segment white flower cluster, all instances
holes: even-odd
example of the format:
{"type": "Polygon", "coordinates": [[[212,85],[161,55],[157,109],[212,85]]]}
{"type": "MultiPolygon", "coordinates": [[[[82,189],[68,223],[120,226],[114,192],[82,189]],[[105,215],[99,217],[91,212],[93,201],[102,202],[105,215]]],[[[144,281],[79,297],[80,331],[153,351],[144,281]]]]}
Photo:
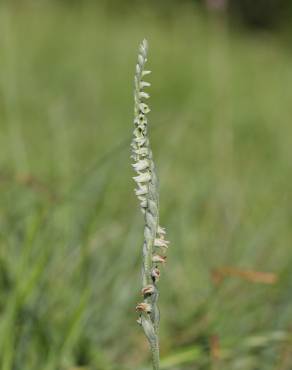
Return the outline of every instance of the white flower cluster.
{"type": "Polygon", "coordinates": [[[144,214],[147,207],[147,195],[149,191],[149,182],[152,180],[150,167],[151,155],[147,133],[148,126],[147,115],[150,111],[149,106],[143,101],[149,98],[149,94],[143,91],[144,87],[150,86],[150,83],[143,81],[143,77],[151,72],[143,69],[147,60],[147,53],[148,45],[145,39],[140,46],[138,60],[136,67],[134,96],[135,100],[135,114],[134,125],[135,123],[134,135],[132,143],[132,157],[135,162],[132,166],[138,175],[133,178],[138,186],[135,192],[139,200],[142,211],[144,214]]]}
{"type": "Polygon", "coordinates": [[[159,201],[158,190],[158,182],[156,176],[154,163],[149,143],[148,132],[148,123],[147,114],[151,111],[145,101],[151,96],[143,88],[148,87],[151,85],[142,79],[151,72],[145,69],[145,65],[147,61],[147,57],[148,45],[145,39],[139,49],[138,62],[136,66],[134,95],[135,101],[135,114],[134,123],[135,127],[132,144],[132,157],[135,161],[132,165],[137,174],[133,179],[137,185],[135,192],[139,200],[141,209],[145,217],[145,229],[144,233],[145,239],[143,256],[144,256],[143,282],[142,294],[144,297],[145,301],[136,307],[137,311],[147,313],[152,312],[152,305],[156,305],[157,295],[158,297],[156,284],[160,276],[158,265],[166,263],[166,257],[164,253],[168,247],[169,242],[165,238],[166,230],[159,226],[159,222],[158,205],[159,201]]]}

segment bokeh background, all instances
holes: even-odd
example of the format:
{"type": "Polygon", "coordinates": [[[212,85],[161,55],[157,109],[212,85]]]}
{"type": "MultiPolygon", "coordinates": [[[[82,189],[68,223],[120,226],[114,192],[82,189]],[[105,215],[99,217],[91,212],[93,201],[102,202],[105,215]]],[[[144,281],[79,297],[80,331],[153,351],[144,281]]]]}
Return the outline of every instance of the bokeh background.
{"type": "Polygon", "coordinates": [[[163,268],[160,289],[162,370],[292,370],[291,284],[292,246],[291,140],[292,94],[291,2],[275,0],[142,1],[2,0],[0,6],[0,364],[1,370],[149,370],[149,353],[142,331],[136,324],[135,304],[140,300],[140,273],[143,221],[134,195],[129,147],[133,126],[133,76],[139,42],[146,36],[150,44],[149,67],[153,72],[151,76],[151,141],[159,173],[161,192],[161,222],[167,227],[170,244],[167,267],[163,268]]]}

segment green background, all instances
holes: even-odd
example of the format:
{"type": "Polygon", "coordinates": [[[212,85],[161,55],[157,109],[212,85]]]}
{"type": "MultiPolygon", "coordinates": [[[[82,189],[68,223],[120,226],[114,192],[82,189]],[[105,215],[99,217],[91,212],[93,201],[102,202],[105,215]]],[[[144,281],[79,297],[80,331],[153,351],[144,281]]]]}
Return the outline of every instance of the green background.
{"type": "Polygon", "coordinates": [[[0,361],[2,370],[149,370],[149,353],[142,331],[136,324],[135,304],[140,300],[141,247],[143,240],[143,219],[134,195],[129,147],[133,128],[133,77],[139,43],[145,36],[149,42],[149,67],[151,71],[151,142],[160,180],[162,225],[166,227],[171,244],[160,282],[161,338],[162,369],[177,370],[205,369],[218,370],[288,370],[292,368],[291,343],[291,319],[292,209],[291,176],[292,56],[290,34],[283,22],[277,30],[244,28],[241,21],[224,13],[208,12],[197,2],[187,2],[181,7],[160,2],[160,7],[139,2],[123,11],[105,2],[68,6],[60,2],[5,2],[0,7],[0,361]],[[227,267],[239,271],[272,272],[278,278],[272,285],[232,274],[216,284],[214,272],[227,267]]]}

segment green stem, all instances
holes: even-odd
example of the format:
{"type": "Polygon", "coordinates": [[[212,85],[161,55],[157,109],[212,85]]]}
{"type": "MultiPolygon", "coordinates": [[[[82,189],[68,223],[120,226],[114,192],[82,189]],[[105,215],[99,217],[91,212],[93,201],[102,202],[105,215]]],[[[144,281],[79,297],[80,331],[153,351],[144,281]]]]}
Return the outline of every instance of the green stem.
{"type": "Polygon", "coordinates": [[[150,344],[152,356],[152,360],[153,370],[159,370],[160,366],[159,365],[160,361],[159,346],[159,342],[158,337],[156,334],[155,342],[151,343],[150,344]]]}

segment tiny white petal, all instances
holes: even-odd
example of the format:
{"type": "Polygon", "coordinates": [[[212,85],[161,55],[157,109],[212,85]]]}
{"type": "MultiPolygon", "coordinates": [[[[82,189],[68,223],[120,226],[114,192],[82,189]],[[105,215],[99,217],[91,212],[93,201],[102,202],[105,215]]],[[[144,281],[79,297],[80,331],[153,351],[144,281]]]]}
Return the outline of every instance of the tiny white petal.
{"type": "Polygon", "coordinates": [[[140,113],[138,117],[139,124],[140,123],[147,123],[147,119],[145,115],[142,113],[140,113]]]}
{"type": "Polygon", "coordinates": [[[169,241],[162,239],[156,238],[154,242],[154,246],[158,247],[167,248],[168,248],[169,241]]]}
{"type": "Polygon", "coordinates": [[[158,268],[154,268],[151,273],[151,276],[156,280],[154,281],[158,281],[160,276],[160,270],[158,268]]]}
{"type": "Polygon", "coordinates": [[[145,114],[151,111],[150,110],[150,109],[147,104],[143,103],[140,103],[139,106],[140,111],[144,113],[145,114]]]}
{"type": "Polygon", "coordinates": [[[165,263],[166,261],[166,256],[163,256],[155,254],[152,257],[152,261],[155,263],[165,263]]]}
{"type": "Polygon", "coordinates": [[[148,99],[150,96],[148,93],[142,91],[139,93],[139,97],[142,98],[148,99]]]}
{"type": "Polygon", "coordinates": [[[135,150],[135,152],[137,155],[146,156],[149,154],[148,148],[146,148],[142,147],[144,148],[139,148],[135,150]]]}
{"type": "Polygon", "coordinates": [[[139,123],[133,133],[136,138],[138,138],[142,137],[141,134],[142,134],[144,130],[144,126],[143,123],[141,123],[143,124],[139,123]]]}
{"type": "Polygon", "coordinates": [[[157,233],[161,235],[165,235],[166,233],[166,232],[165,228],[163,228],[160,226],[158,226],[157,233]]]}
{"type": "Polygon", "coordinates": [[[139,53],[138,60],[139,64],[142,65],[144,64],[144,59],[142,55],[140,54],[139,53]]]}
{"type": "Polygon", "coordinates": [[[151,305],[147,303],[144,302],[142,303],[137,304],[136,309],[136,311],[140,311],[150,313],[152,309],[151,305]]]}
{"type": "Polygon", "coordinates": [[[152,72],[148,70],[144,70],[143,72],[142,70],[142,76],[145,76],[150,74],[152,72]]]}
{"type": "Polygon", "coordinates": [[[140,81],[140,89],[143,89],[144,87],[148,87],[152,85],[148,82],[144,81],[140,81]]]}
{"type": "Polygon", "coordinates": [[[147,119],[145,115],[141,113],[134,119],[134,124],[137,125],[137,126],[143,124],[141,125],[146,125],[147,123],[147,119]]]}
{"type": "Polygon", "coordinates": [[[139,130],[138,133],[139,131],[139,135],[134,135],[137,136],[141,135],[141,132],[145,137],[146,133],[147,123],[146,121],[142,121],[140,122],[136,125],[139,130]]]}
{"type": "Polygon", "coordinates": [[[151,180],[151,176],[150,173],[146,172],[145,173],[141,173],[140,175],[133,177],[134,181],[138,182],[136,183],[140,183],[149,182],[151,180]]]}
{"type": "Polygon", "coordinates": [[[151,294],[155,292],[155,286],[151,284],[148,284],[150,285],[145,285],[147,286],[143,287],[141,291],[142,295],[146,295],[151,294]]]}
{"type": "Polygon", "coordinates": [[[147,139],[143,137],[138,137],[140,138],[135,138],[134,140],[137,144],[141,146],[145,144],[147,140],[147,139]]]}
{"type": "Polygon", "coordinates": [[[147,160],[139,160],[141,161],[136,162],[138,163],[132,164],[133,168],[137,171],[142,171],[148,168],[149,166],[149,161],[147,160]]]}
{"type": "MultiPolygon", "coordinates": [[[[137,196],[146,195],[148,192],[148,187],[146,186],[141,186],[137,189],[135,189],[135,193],[137,196]]],[[[144,202],[144,199],[143,200],[144,202]]]]}

